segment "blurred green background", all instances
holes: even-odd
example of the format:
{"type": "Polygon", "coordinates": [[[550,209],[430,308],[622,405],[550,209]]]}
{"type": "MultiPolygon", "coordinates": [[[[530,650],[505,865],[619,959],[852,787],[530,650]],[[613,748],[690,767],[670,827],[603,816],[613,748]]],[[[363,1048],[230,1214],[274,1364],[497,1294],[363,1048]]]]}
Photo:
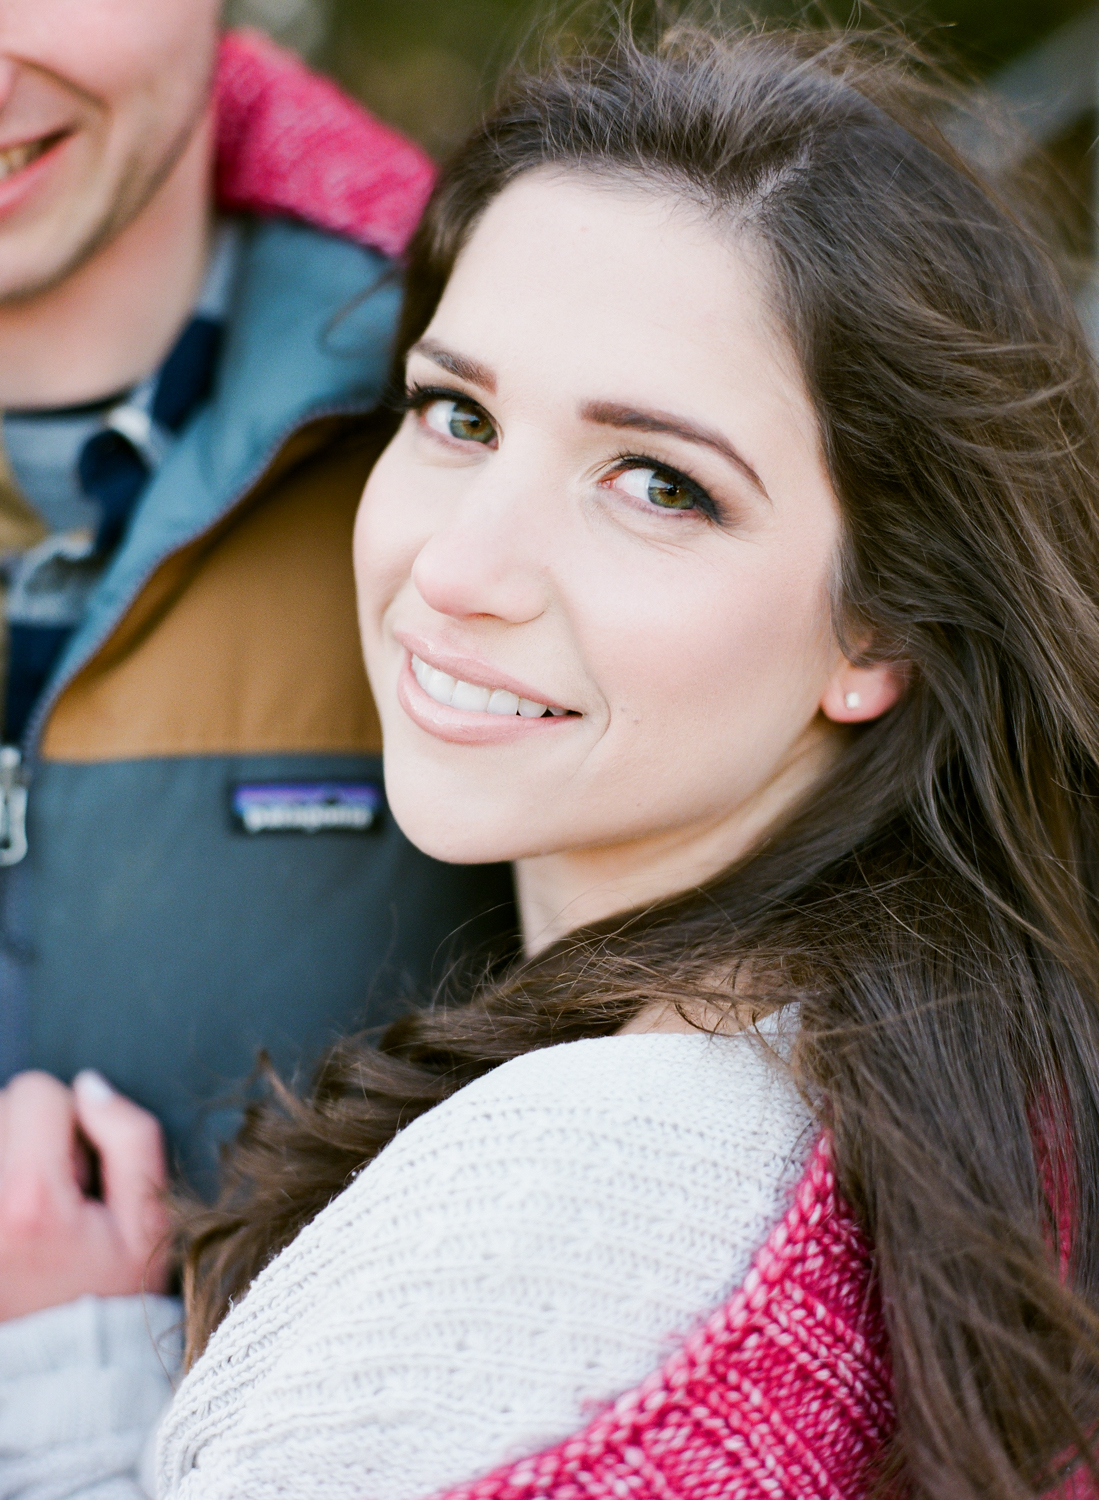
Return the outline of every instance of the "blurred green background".
{"type": "MultiPolygon", "coordinates": [[[[549,7],[537,0],[229,0],[229,19],[260,26],[314,60],[383,117],[402,127],[438,155],[460,138],[498,74],[549,7]]],[[[1067,21],[1095,7],[1075,0],[918,0],[888,10],[911,21],[919,35],[941,33],[969,65],[983,74],[995,74],[1005,63],[1024,54],[1067,21]]],[[[806,7],[783,0],[758,2],[749,7],[753,13],[801,15],[806,7]]],[[[831,13],[842,17],[844,0],[831,13]]]]}

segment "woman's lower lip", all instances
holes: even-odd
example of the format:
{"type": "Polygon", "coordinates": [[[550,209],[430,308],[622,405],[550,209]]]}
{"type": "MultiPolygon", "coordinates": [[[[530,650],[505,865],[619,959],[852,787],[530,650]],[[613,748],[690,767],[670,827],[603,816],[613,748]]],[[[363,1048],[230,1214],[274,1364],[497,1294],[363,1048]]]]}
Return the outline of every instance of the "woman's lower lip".
{"type": "Polygon", "coordinates": [[[398,677],[397,694],[400,705],[417,726],[436,737],[453,743],[472,745],[504,744],[539,736],[561,732],[563,727],[578,722],[578,715],[535,718],[499,715],[461,710],[436,702],[420,686],[412,672],[410,658],[406,654],[398,677]]]}
{"type": "Polygon", "coordinates": [[[61,137],[38,157],[13,175],[0,182],[0,219],[23,207],[30,195],[40,188],[52,170],[60,160],[66,148],[75,137],[74,133],[61,137]]]}

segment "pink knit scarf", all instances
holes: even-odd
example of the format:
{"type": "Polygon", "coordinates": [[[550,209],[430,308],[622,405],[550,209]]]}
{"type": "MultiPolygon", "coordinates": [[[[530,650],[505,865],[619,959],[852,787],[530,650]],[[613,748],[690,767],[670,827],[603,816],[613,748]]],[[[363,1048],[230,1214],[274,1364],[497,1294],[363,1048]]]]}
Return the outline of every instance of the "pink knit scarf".
{"type": "Polygon", "coordinates": [[[820,1138],[788,1212],[758,1254],[740,1289],[642,1386],[617,1400],[580,1434],[535,1457],[519,1461],[449,1492],[444,1500],[804,1500],[863,1500],[895,1423],[884,1327],[868,1244],[836,1187],[828,1137],[820,1138]]]}

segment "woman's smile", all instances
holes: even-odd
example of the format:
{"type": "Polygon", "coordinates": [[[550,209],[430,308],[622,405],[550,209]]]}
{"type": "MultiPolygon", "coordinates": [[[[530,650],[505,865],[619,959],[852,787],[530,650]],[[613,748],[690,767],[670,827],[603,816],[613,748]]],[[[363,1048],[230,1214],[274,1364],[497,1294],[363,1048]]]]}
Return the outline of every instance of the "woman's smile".
{"type": "Polygon", "coordinates": [[[411,721],[431,735],[458,744],[498,744],[523,739],[532,732],[542,734],[583,716],[575,712],[532,695],[537,691],[496,669],[473,659],[432,650],[420,644],[420,655],[409,643],[415,638],[396,633],[409,654],[398,679],[398,702],[411,721]]]}
{"type": "Polygon", "coordinates": [[[418,683],[435,702],[468,711],[506,716],[518,715],[524,718],[542,718],[546,716],[563,716],[567,711],[517,694],[506,689],[486,687],[450,676],[413,655],[411,659],[411,668],[418,683]]]}

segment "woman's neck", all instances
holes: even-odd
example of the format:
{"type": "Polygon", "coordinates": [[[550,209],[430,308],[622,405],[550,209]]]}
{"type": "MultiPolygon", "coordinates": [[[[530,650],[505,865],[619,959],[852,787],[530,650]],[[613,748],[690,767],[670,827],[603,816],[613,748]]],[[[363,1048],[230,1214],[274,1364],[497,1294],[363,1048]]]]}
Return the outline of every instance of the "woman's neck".
{"type": "Polygon", "coordinates": [[[840,734],[821,717],[777,774],[765,786],[730,813],[634,841],[529,857],[515,862],[517,896],[525,949],[533,957],[570,932],[605,920],[613,915],[656,904],[707,882],[745,854],[817,781],[837,752],[840,734]]]}

